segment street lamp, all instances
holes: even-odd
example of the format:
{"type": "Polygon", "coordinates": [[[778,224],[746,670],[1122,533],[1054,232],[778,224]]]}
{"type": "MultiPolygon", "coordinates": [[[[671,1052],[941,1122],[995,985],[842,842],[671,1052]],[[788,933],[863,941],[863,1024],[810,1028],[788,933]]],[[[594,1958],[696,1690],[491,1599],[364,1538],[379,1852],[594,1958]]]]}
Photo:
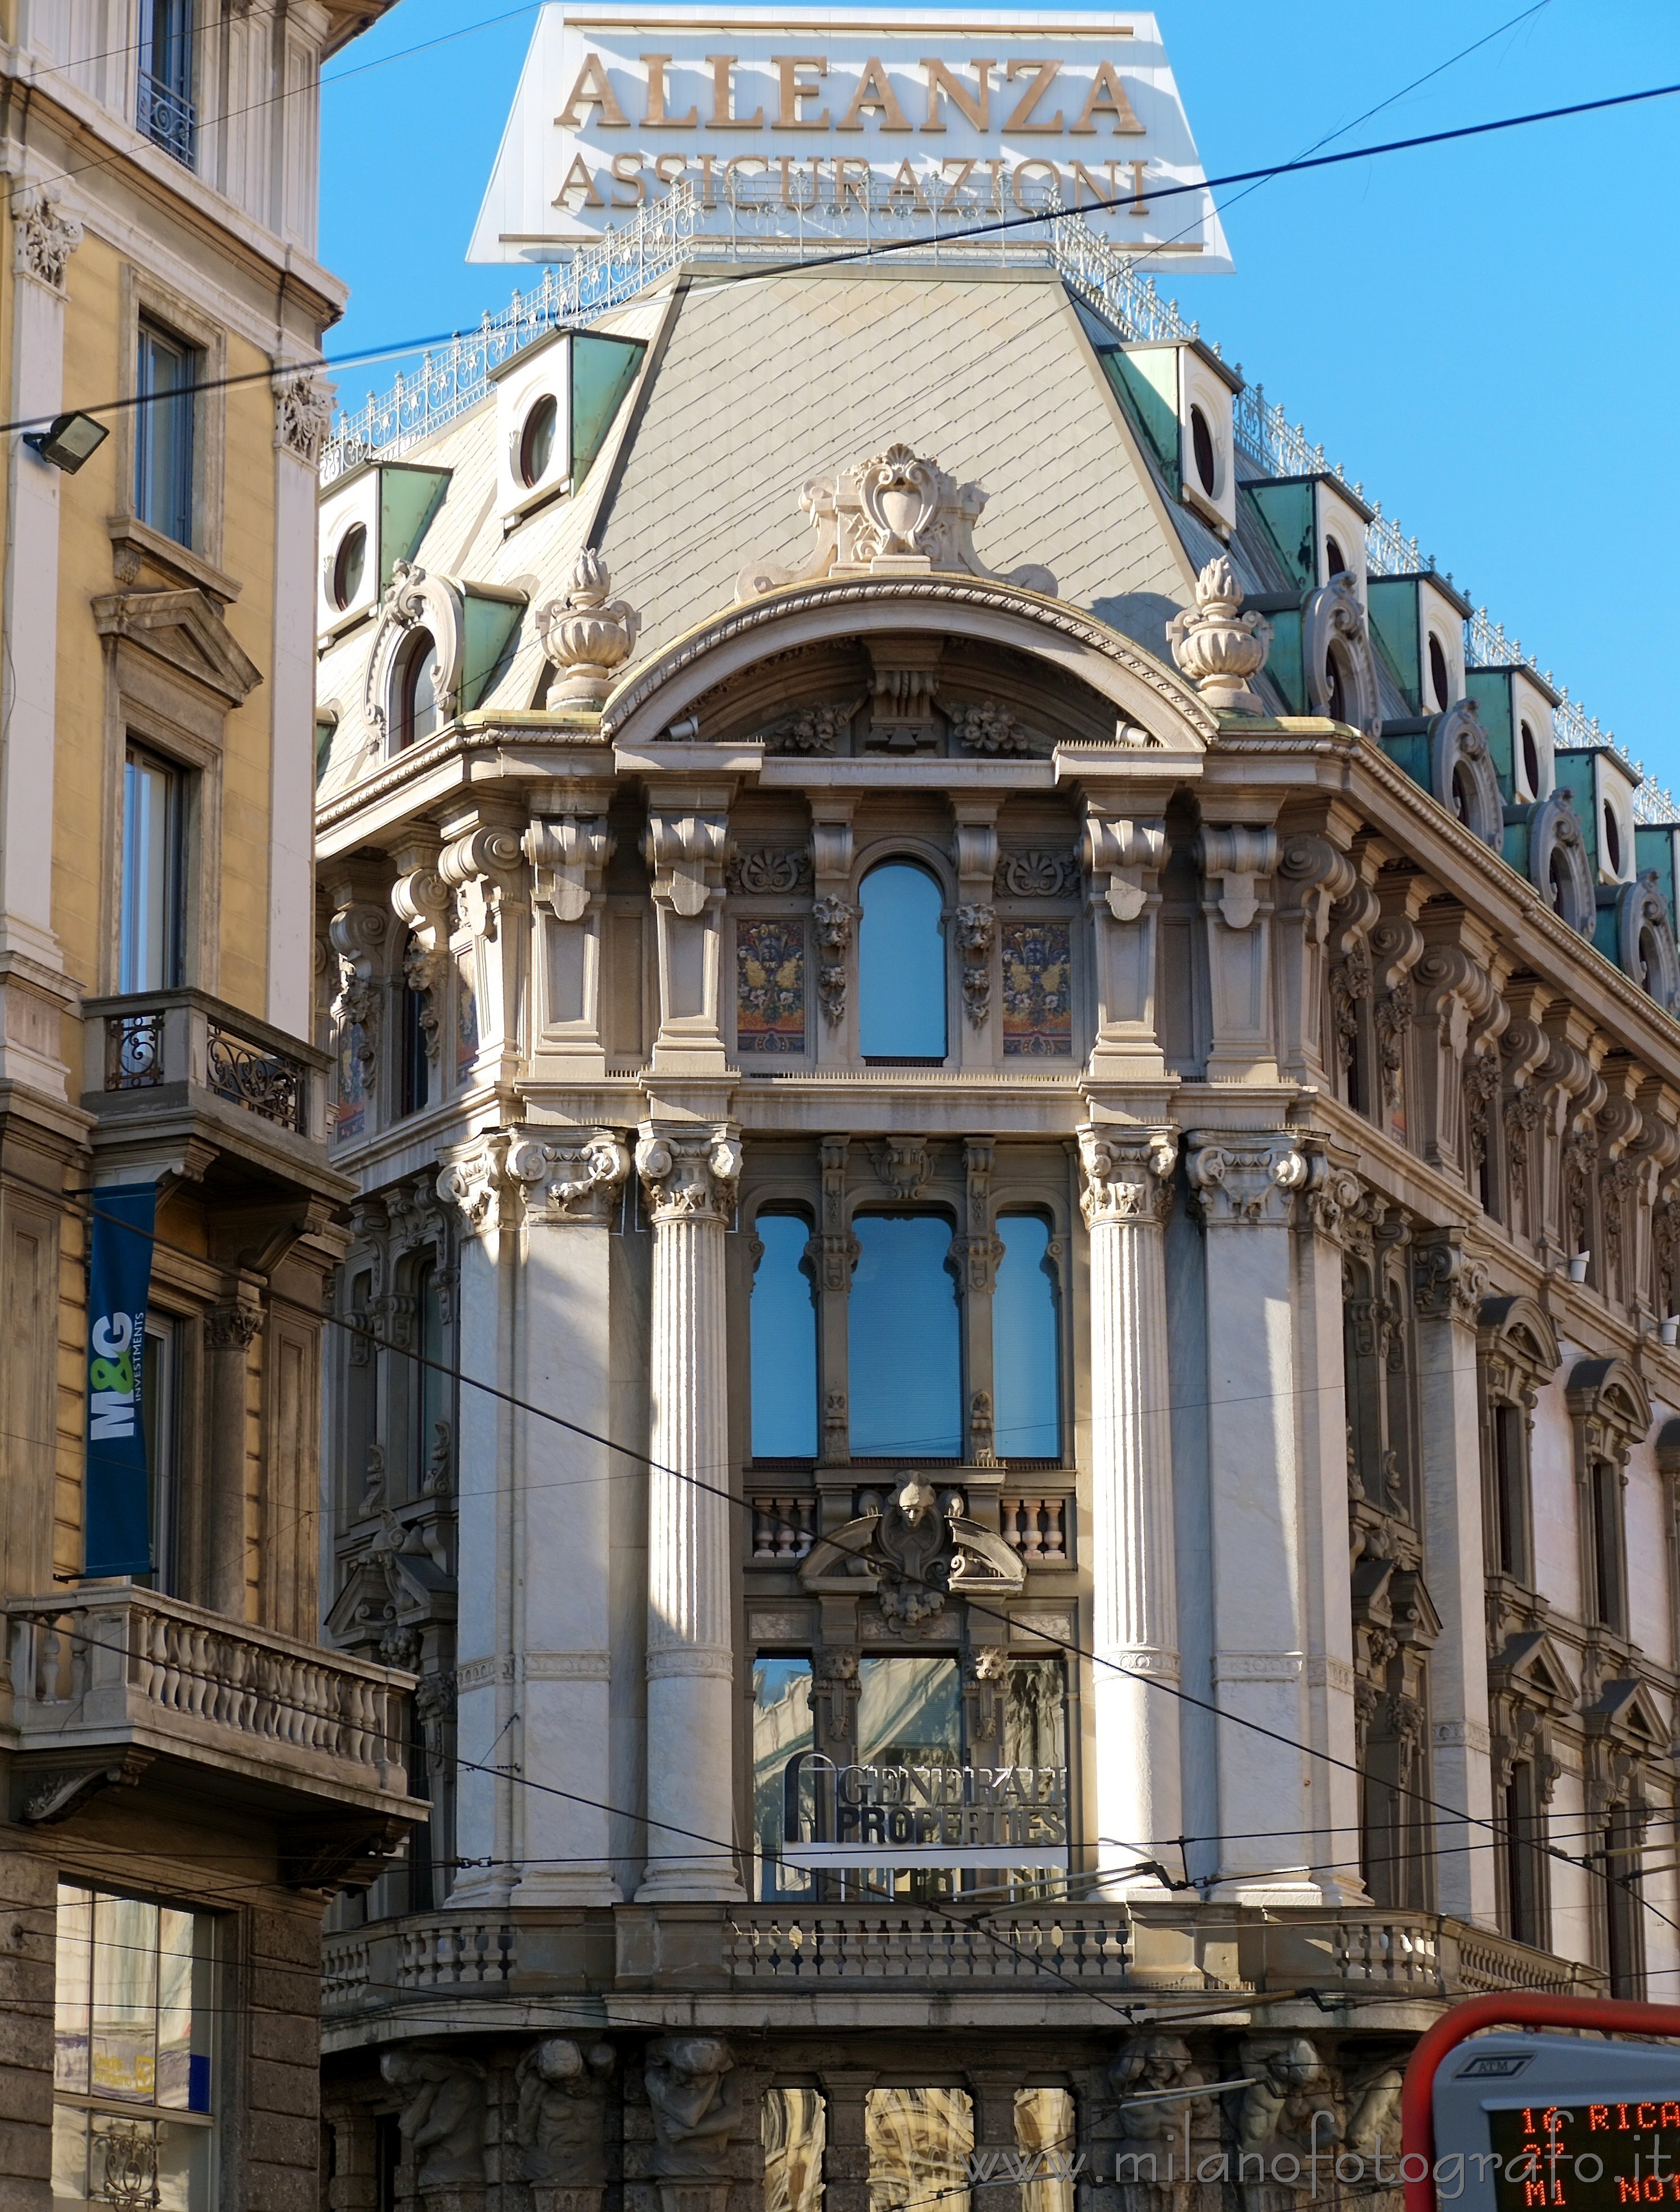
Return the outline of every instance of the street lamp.
{"type": "Polygon", "coordinates": [[[23,433],[23,441],[44,459],[67,473],[76,473],[106,439],[109,430],[86,412],[74,411],[59,415],[45,431],[23,433]]]}

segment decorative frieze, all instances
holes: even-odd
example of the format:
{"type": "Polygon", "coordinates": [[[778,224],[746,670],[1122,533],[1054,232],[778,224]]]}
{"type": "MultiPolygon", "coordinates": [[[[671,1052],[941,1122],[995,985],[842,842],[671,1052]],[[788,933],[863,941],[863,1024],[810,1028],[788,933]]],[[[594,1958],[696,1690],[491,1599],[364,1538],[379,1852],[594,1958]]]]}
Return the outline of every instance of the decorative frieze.
{"type": "Polygon", "coordinates": [[[805,848],[756,848],[740,852],[725,865],[725,884],[729,892],[752,896],[789,895],[810,890],[814,877],[811,854],[805,848]]]}
{"type": "Polygon", "coordinates": [[[1004,852],[998,857],[994,872],[993,888],[998,897],[1069,899],[1078,896],[1082,879],[1079,857],[1073,851],[1034,849],[1018,852],[1004,852]]]}

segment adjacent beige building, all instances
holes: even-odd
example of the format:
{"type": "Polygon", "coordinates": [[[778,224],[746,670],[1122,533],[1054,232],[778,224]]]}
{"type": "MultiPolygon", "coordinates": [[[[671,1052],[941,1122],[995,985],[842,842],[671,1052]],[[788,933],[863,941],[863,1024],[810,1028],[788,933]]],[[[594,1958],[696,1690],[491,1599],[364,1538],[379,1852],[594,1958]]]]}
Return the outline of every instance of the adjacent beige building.
{"type": "Polygon", "coordinates": [[[314,259],[318,66],[381,10],[378,3],[209,9],[179,0],[11,0],[0,12],[0,143],[10,220],[0,275],[0,373],[8,416],[40,424],[36,444],[12,434],[0,461],[5,521],[0,728],[0,1559],[8,1659],[0,1686],[0,2204],[39,2212],[51,2206],[305,2207],[317,2194],[316,1939],[324,1895],[375,1871],[409,1821],[406,1677],[321,1649],[317,1593],[321,1305],[349,1186],[328,1162],[326,1060],[310,1041],[313,488],[328,393],[305,371],[345,294],[314,259]],[[156,1233],[132,1314],[89,1316],[88,1267],[106,1192],[150,1192],[156,1233]],[[87,1477],[90,1443],[141,1427],[147,1449],[123,1573],[87,1477]]]}

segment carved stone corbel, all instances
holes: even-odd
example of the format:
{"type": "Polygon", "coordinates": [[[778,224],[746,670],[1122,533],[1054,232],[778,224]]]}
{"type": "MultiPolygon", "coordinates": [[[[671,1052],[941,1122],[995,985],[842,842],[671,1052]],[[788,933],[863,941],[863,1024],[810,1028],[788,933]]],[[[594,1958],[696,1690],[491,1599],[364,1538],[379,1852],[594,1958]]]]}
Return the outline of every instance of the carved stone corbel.
{"type": "Polygon", "coordinates": [[[273,380],[275,407],[275,447],[312,469],[318,468],[322,449],[331,431],[335,386],[305,368],[277,372],[273,380]]]}
{"type": "Polygon", "coordinates": [[[523,836],[523,850],[532,866],[532,898],[538,951],[535,963],[538,981],[537,1034],[547,1046],[589,1054],[599,1073],[605,1073],[600,1036],[601,920],[605,870],[616,846],[604,811],[590,811],[599,800],[580,796],[576,811],[533,820],[523,836]]]}
{"type": "Polygon", "coordinates": [[[336,1029],[353,1034],[352,1049],[364,1090],[371,1096],[376,1090],[381,1028],[382,956],[388,927],[388,909],[361,877],[342,878],[330,891],[332,910],[328,938],[337,959],[338,983],[330,1009],[336,1029]]]}
{"type": "Polygon", "coordinates": [[[497,938],[501,908],[515,883],[524,854],[519,833],[506,826],[485,824],[475,827],[443,847],[437,868],[443,883],[458,894],[464,923],[475,938],[493,941],[497,938]]]}
{"type": "Polygon", "coordinates": [[[1271,827],[1204,823],[1197,836],[1197,857],[1203,873],[1202,911],[1205,920],[1212,1022],[1206,1073],[1210,1081],[1276,1079],[1271,988],[1272,875],[1280,858],[1280,841],[1271,827]]]}
{"type": "Polygon", "coordinates": [[[643,849],[650,870],[658,933],[660,1020],[655,1047],[655,1066],[682,1066],[722,1073],[725,1062],[720,1022],[720,927],[725,900],[724,871],[732,852],[729,834],[728,790],[709,787],[652,793],[643,849]]]}
{"type": "Polygon", "coordinates": [[[1299,833],[1285,835],[1277,872],[1278,960],[1285,990],[1281,1058],[1286,1072],[1316,1084],[1329,1081],[1332,1064],[1331,1044],[1323,1033],[1325,963],[1331,939],[1332,912],[1356,888],[1358,875],[1352,859],[1325,834],[1299,833]]]}
{"type": "Polygon", "coordinates": [[[437,870],[437,841],[415,839],[398,849],[394,858],[401,872],[391,887],[391,903],[398,919],[407,926],[409,934],[403,961],[403,973],[409,989],[423,1001],[419,1020],[428,1060],[435,1066],[440,1060],[444,1009],[444,981],[448,958],[450,890],[437,870]]]}
{"type": "Polygon", "coordinates": [[[1164,820],[1119,813],[1100,797],[1087,793],[1083,840],[1096,952],[1096,1035],[1090,1064],[1093,1077],[1124,1079],[1165,1073],[1155,1012],[1157,921],[1160,904],[1160,876],[1168,848],[1164,820]]]}

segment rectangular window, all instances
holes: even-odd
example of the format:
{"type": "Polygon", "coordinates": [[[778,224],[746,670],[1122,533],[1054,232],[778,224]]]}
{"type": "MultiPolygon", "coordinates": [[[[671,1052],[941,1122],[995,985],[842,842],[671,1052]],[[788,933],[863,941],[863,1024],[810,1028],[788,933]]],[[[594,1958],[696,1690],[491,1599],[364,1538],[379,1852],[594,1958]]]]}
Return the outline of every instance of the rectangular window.
{"type": "Polygon", "coordinates": [[[1588,1465],[1589,1508],[1592,1523],[1593,1601],[1595,1620],[1617,1635],[1625,1634],[1622,1559],[1622,1499],[1620,1471],[1614,1464],[1596,1459],[1588,1465]]]}
{"type": "Polygon", "coordinates": [[[961,1454],[962,1429],[958,1295],[956,1279],[947,1266],[953,1230],[944,1217],[931,1213],[856,1217],[852,1224],[859,1255],[852,1279],[848,1314],[849,1403],[852,1453],[857,1458],[956,1459],[961,1454]]]}
{"type": "Polygon", "coordinates": [[[1644,1966],[1641,1907],[1639,1892],[1639,1826],[1636,1816],[1623,1808],[1613,1812],[1604,1827],[1598,1865],[1603,1875],[1603,1914],[1606,1937],[1604,1960],[1612,1997],[1637,1999],[1644,1995],[1644,1966]]]}
{"type": "MultiPolygon", "coordinates": [[[[812,1897],[812,1876],[804,1870],[782,1868],[779,1863],[785,1832],[784,1776],[790,1758],[813,1751],[815,1742],[811,1703],[812,1663],[809,1658],[760,1657],[755,1662],[753,1722],[754,1826],[760,1856],[758,1894],[762,1900],[812,1897]]],[[[803,1793],[808,1807],[810,1792],[803,1793]]]]}
{"type": "Polygon", "coordinates": [[[430,1056],[423,1018],[431,1011],[428,994],[414,990],[405,982],[403,988],[402,1075],[401,1114],[404,1116],[423,1110],[430,1101],[430,1056]]]}
{"type": "Polygon", "coordinates": [[[1529,1579],[1528,1532],[1528,1464],[1526,1416],[1523,1407],[1501,1402],[1493,1407],[1495,1546],[1494,1557],[1499,1571],[1525,1582],[1529,1579]]]}
{"type": "Polygon", "coordinates": [[[754,1274],[749,1306],[751,1391],[751,1449],[755,1460],[815,1459],[817,1449],[817,1345],[814,1281],[806,1254],[811,1231],[803,1215],[759,1213],[754,1226],[761,1250],[754,1274]]]}
{"type": "Polygon", "coordinates": [[[58,1892],[55,1964],[54,2203],[61,2208],[118,2204],[168,2206],[175,2212],[209,2212],[212,2203],[215,2122],[212,2054],[215,2016],[214,1923],[209,1915],[61,1882],[58,1892]]]}
{"type": "Polygon", "coordinates": [[[191,348],[144,321],[138,332],[135,420],[135,510],[138,519],[162,535],[188,547],[193,544],[195,394],[191,388],[198,378],[200,356],[191,348]]]}
{"type": "Polygon", "coordinates": [[[148,1314],[143,1375],[143,1413],[151,1499],[152,1588],[166,1594],[175,1591],[179,1485],[179,1402],[180,1327],[173,1317],[148,1314]]]}
{"type": "Polygon", "coordinates": [[[804,1053],[805,1042],[804,924],[802,919],[743,921],[737,925],[737,1038],[739,1053],[757,1057],[785,1057],[804,1053]]]}
{"type": "Polygon", "coordinates": [[[876,2088],[866,2092],[865,2127],[868,2157],[868,2212],[922,2212],[922,2207],[937,2203],[943,2212],[971,2212],[970,2164],[974,2145],[973,2107],[970,2095],[961,2088],[876,2088]]]}
{"type": "Polygon", "coordinates": [[[1515,1941],[1540,1949],[1547,1947],[1544,1879],[1544,1814],[1538,1797],[1532,1764],[1518,1765],[1504,1790],[1501,1826],[1505,1874],[1505,1931],[1515,1941]]]}
{"type": "Polygon", "coordinates": [[[1057,1282],[1050,1222],[1035,1213],[999,1216],[996,1229],[1002,1252],[997,1273],[992,1310],[995,1451],[1003,1460],[1060,1460],[1060,1372],[1057,1282]]]}
{"type": "Polygon", "coordinates": [[[181,770],[132,745],[126,755],[119,933],[119,992],[135,994],[178,988],[182,982],[183,857],[186,778],[181,770]]]}
{"type": "Polygon", "coordinates": [[[765,2093],[761,2112],[761,2137],[764,2156],[764,2212],[822,2212],[823,2202],[822,2165],[826,2138],[824,2100],[821,2093],[811,2088],[771,2088],[765,2093]]]}
{"type": "Polygon", "coordinates": [[[136,98],[136,128],[186,167],[196,167],[197,112],[194,99],[193,0],[143,0],[136,98]]]}
{"type": "Polygon", "coordinates": [[[451,1428],[448,1415],[448,1376],[445,1370],[446,1346],[445,1291],[435,1261],[428,1261],[420,1267],[415,1284],[420,1358],[413,1362],[415,1406],[414,1462],[411,1496],[444,1495],[449,1490],[451,1467],[451,1428]]]}

